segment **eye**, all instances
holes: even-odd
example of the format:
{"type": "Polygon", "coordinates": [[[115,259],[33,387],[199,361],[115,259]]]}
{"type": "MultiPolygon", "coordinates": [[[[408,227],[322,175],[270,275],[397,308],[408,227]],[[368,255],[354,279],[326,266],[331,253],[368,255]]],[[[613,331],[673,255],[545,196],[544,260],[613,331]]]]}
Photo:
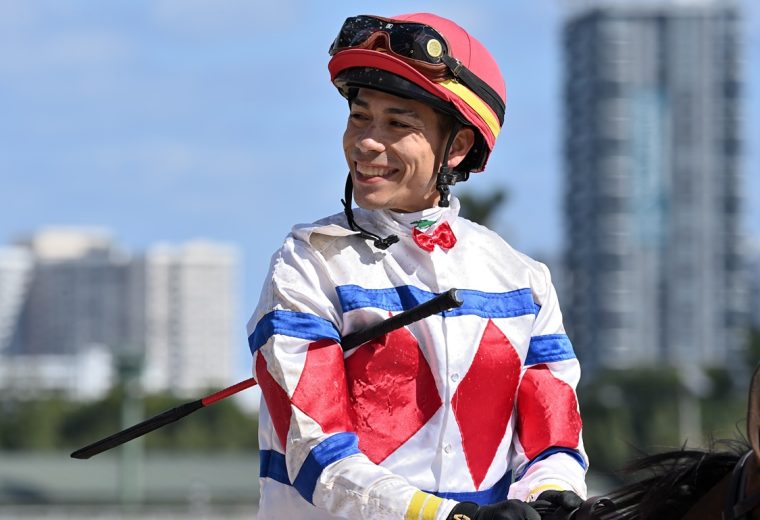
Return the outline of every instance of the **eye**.
{"type": "Polygon", "coordinates": [[[397,128],[403,128],[401,129],[411,128],[411,125],[402,121],[396,120],[390,121],[390,125],[397,128]]]}
{"type": "Polygon", "coordinates": [[[364,121],[369,119],[368,116],[362,113],[358,112],[352,112],[348,115],[350,120],[359,121],[364,121]]]}

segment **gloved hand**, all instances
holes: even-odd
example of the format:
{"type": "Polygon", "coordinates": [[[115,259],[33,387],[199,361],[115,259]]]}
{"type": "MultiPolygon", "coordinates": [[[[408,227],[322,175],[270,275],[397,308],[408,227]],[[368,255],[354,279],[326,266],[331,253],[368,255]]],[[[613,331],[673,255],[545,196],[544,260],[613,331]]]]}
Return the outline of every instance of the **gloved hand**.
{"type": "Polygon", "coordinates": [[[543,520],[569,520],[572,514],[580,507],[583,502],[582,498],[572,491],[567,490],[563,491],[557,490],[548,490],[543,492],[538,496],[536,501],[529,503],[535,510],[539,512],[543,520]]]}
{"type": "Polygon", "coordinates": [[[539,513],[528,504],[522,501],[512,499],[495,504],[480,506],[473,502],[461,502],[455,506],[447,518],[447,520],[541,520],[539,513]]]}

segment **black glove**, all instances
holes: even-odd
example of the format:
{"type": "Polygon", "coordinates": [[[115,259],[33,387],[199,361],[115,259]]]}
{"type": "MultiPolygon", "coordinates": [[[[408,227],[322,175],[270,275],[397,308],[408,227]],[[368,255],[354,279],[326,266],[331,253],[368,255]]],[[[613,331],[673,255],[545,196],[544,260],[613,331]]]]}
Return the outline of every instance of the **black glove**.
{"type": "Polygon", "coordinates": [[[536,501],[528,503],[540,513],[543,520],[567,520],[571,518],[573,513],[580,507],[583,502],[582,498],[572,491],[547,490],[543,492],[538,496],[536,501]]]}
{"type": "Polygon", "coordinates": [[[541,520],[539,513],[528,504],[522,501],[512,499],[495,504],[480,506],[473,502],[461,502],[455,506],[447,518],[447,520],[541,520]]]}

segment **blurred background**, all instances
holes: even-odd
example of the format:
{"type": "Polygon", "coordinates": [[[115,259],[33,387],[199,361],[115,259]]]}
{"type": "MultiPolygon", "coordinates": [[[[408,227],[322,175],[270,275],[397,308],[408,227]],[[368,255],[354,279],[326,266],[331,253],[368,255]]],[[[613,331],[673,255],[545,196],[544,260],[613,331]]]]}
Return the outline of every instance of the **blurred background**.
{"type": "Polygon", "coordinates": [[[708,446],[713,438],[734,438],[744,430],[747,379],[760,355],[760,6],[751,0],[613,0],[508,2],[386,1],[380,6],[338,0],[327,6],[298,0],[130,0],[106,2],[0,0],[0,357],[0,518],[253,518],[257,499],[256,390],[250,390],[120,448],[86,461],[69,459],[69,452],[153,414],[250,377],[245,324],[256,303],[270,258],[292,225],[339,212],[346,169],[340,143],[347,107],[328,80],[327,49],[346,16],[431,11],[456,20],[485,44],[502,68],[508,91],[506,124],[486,171],[454,189],[469,216],[496,229],[510,244],[550,265],[568,330],[585,373],[579,388],[592,491],[600,493],[620,483],[618,469],[637,454],[675,446],[708,446]]]}

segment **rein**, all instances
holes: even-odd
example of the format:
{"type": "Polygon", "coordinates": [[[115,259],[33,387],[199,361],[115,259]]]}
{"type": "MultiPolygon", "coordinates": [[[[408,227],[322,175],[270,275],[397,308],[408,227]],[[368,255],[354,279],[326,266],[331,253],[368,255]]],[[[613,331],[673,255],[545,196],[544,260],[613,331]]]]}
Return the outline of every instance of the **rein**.
{"type": "Polygon", "coordinates": [[[581,506],[570,515],[570,520],[593,520],[599,518],[599,515],[611,512],[616,510],[614,502],[608,498],[603,496],[593,496],[595,497],[590,497],[581,504],[581,506]]]}

